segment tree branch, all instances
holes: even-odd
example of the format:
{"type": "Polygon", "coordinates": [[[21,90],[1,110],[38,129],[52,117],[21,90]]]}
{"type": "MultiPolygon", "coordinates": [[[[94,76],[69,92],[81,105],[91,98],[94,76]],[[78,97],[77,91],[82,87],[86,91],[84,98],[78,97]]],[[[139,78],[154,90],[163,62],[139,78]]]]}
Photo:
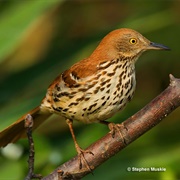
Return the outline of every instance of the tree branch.
{"type": "MultiPolygon", "coordinates": [[[[92,170],[96,168],[111,157],[117,153],[143,134],[162,121],[163,117],[164,118],[180,105],[180,79],[177,79],[170,75],[170,83],[168,87],[159,95],[142,109],[134,115],[122,123],[118,125],[119,129],[124,139],[123,141],[117,132],[113,138],[110,132],[96,142],[89,146],[87,149],[95,155],[93,156],[87,153],[86,152],[85,157],[92,170]],[[124,142],[125,139],[125,144],[124,142]]],[[[66,162],[60,166],[47,176],[42,179],[45,180],[53,180],[58,179],[56,180],[67,179],[79,179],[85,176],[86,174],[91,173],[83,164],[82,169],[79,169],[78,157],[77,156],[72,159],[66,162]]]]}
{"type": "Polygon", "coordinates": [[[39,174],[34,174],[34,157],[35,153],[34,148],[34,143],[32,135],[32,131],[33,123],[34,123],[33,121],[33,117],[29,114],[28,113],[25,119],[25,126],[27,134],[27,136],[29,144],[29,156],[28,163],[29,171],[25,179],[26,180],[30,180],[34,178],[39,179],[40,179],[43,177],[39,174]]]}

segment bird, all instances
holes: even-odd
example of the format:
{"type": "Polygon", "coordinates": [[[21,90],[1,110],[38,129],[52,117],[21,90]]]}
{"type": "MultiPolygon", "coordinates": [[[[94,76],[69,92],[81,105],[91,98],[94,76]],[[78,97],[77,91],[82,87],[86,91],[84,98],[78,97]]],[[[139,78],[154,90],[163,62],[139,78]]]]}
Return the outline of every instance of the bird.
{"type": "Polygon", "coordinates": [[[108,119],[118,112],[121,111],[132,98],[136,87],[136,81],[135,64],[142,53],[148,50],[169,50],[169,47],[161,44],[152,42],[136,31],[128,28],[120,28],[110,32],[101,40],[99,44],[88,58],[82,59],[60,74],[50,85],[45,96],[42,100],[40,105],[23,116],[12,124],[0,132],[0,147],[3,147],[10,143],[14,143],[19,139],[25,136],[26,130],[24,127],[24,121],[27,115],[28,114],[32,116],[34,121],[33,129],[35,129],[39,126],[54,113],[64,117],[70,129],[78,155],[80,155],[84,152],[78,144],[73,129],[73,121],[76,120],[87,124],[90,123],[106,123],[108,119]]]}

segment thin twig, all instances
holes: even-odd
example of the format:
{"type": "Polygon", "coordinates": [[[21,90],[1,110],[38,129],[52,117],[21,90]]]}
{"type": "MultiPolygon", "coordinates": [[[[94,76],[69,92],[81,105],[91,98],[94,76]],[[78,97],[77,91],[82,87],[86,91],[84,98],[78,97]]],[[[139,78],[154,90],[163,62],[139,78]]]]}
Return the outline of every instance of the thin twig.
{"type": "Polygon", "coordinates": [[[25,179],[26,180],[30,180],[34,178],[39,179],[43,178],[42,177],[42,176],[38,174],[34,174],[34,157],[35,153],[34,148],[34,144],[32,134],[33,121],[33,117],[29,114],[28,113],[25,119],[25,127],[27,131],[27,135],[29,144],[29,151],[28,166],[29,170],[28,174],[25,179]]]}
{"type": "MultiPolygon", "coordinates": [[[[90,165],[91,169],[95,169],[104,162],[124,148],[129,144],[146,132],[162,121],[163,117],[164,118],[179,106],[180,106],[180,79],[177,79],[170,75],[170,85],[159,95],[141,110],[121,124],[118,125],[126,143],[122,140],[118,133],[115,133],[114,139],[110,133],[106,134],[106,135],[88,147],[87,150],[91,151],[95,155],[93,156],[89,155],[88,153],[84,154],[86,159],[90,165]]],[[[63,164],[56,169],[50,174],[42,179],[43,180],[79,179],[83,178],[87,174],[91,172],[83,165],[82,169],[79,169],[78,156],[74,157],[74,158],[63,164]]]]}

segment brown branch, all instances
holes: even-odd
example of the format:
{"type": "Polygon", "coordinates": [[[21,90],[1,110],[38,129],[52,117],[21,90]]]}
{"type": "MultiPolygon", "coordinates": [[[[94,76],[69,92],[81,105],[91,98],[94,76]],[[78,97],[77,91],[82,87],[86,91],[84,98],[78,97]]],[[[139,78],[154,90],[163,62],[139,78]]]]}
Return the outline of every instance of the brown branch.
{"type": "Polygon", "coordinates": [[[30,180],[36,178],[36,179],[40,179],[43,177],[39,174],[34,174],[34,157],[35,153],[34,148],[34,143],[32,135],[33,119],[33,117],[29,114],[28,113],[25,119],[25,125],[24,125],[26,129],[29,145],[29,154],[28,165],[29,171],[25,179],[26,180],[30,180]]]}
{"type": "MultiPolygon", "coordinates": [[[[161,122],[163,118],[164,118],[180,105],[180,79],[177,79],[170,75],[170,85],[158,96],[142,109],[134,115],[119,125],[121,133],[123,136],[126,143],[122,140],[118,133],[115,133],[115,138],[112,137],[111,133],[109,133],[88,147],[87,149],[95,155],[93,156],[87,153],[86,152],[85,157],[89,164],[91,169],[95,169],[105,161],[109,159],[109,158],[117,153],[143,134],[156,125],[161,122]]],[[[43,180],[66,179],[79,179],[83,177],[87,174],[91,172],[83,165],[82,169],[79,169],[78,157],[77,156],[63,164],[56,169],[49,175],[43,178],[43,180]]]]}

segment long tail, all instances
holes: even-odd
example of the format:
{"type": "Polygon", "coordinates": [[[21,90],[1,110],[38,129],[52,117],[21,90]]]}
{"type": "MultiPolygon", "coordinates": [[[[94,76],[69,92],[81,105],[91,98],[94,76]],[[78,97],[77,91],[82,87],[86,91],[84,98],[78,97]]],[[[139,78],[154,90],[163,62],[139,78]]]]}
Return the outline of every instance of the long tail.
{"type": "Polygon", "coordinates": [[[24,121],[27,114],[30,114],[33,118],[34,123],[33,124],[33,129],[36,129],[44,121],[50,116],[51,116],[51,113],[47,112],[43,112],[40,107],[39,105],[38,107],[37,107],[29,112],[25,115],[19,119],[11,125],[7,127],[7,128],[0,132],[0,147],[3,147],[10,143],[16,142],[19,139],[25,137],[26,133],[26,130],[24,126],[24,121]]]}

